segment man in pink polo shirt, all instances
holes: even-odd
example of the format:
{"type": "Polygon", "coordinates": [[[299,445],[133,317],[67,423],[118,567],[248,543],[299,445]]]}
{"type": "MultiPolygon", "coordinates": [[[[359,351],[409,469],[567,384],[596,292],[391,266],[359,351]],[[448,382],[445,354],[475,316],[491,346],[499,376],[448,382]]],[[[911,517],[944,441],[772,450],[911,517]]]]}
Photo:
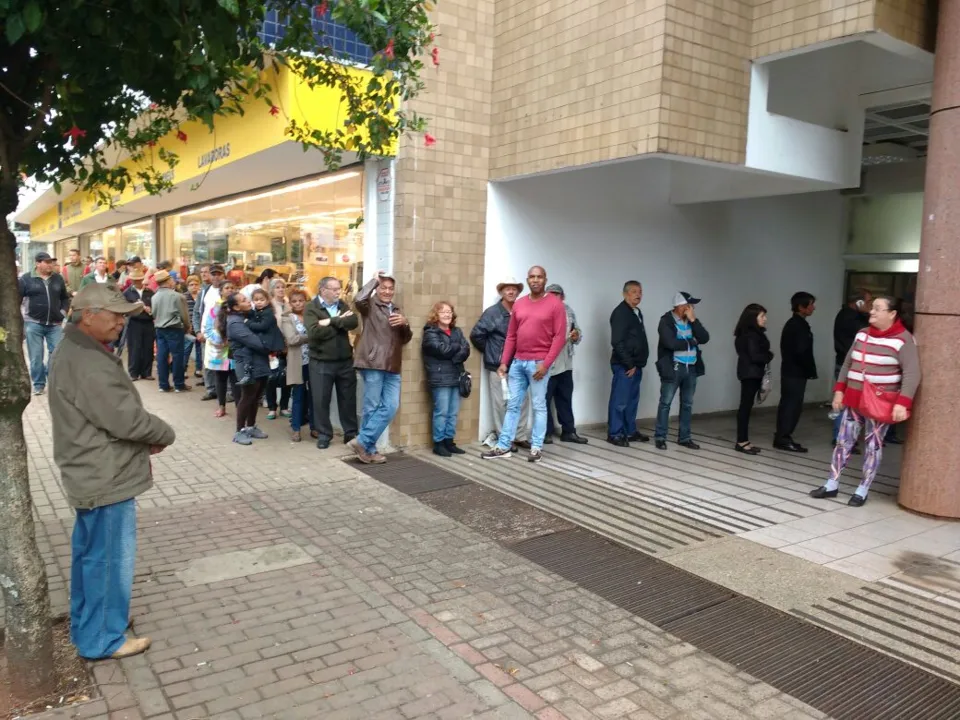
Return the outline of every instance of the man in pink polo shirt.
{"type": "Polygon", "coordinates": [[[508,377],[510,399],[497,446],[480,456],[484,459],[509,458],[525,395],[530,390],[534,415],[529,462],[539,462],[546,432],[547,416],[546,397],[549,379],[549,369],[565,345],[567,322],[565,306],[557,296],[545,293],[547,277],[543,267],[535,266],[528,271],[527,282],[531,293],[515,301],[498,372],[501,378],[508,377]]]}

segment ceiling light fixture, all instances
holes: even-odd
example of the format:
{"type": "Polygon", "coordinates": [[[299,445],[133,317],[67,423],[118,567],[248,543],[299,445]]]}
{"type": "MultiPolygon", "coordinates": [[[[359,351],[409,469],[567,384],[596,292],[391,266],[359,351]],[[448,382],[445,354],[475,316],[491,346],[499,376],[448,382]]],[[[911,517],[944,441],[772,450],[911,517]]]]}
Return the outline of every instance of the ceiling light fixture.
{"type": "Polygon", "coordinates": [[[179,214],[180,218],[207,212],[256,200],[285,194],[293,192],[331,184],[360,176],[360,172],[356,171],[350,171],[322,177],[317,179],[253,195],[242,197],[187,211],[179,214]]]}
{"type": "Polygon", "coordinates": [[[233,225],[230,229],[245,229],[285,223],[303,220],[319,219],[341,215],[350,215],[362,212],[362,208],[349,208],[336,211],[281,218],[273,218],[259,222],[241,223],[233,225]]]}

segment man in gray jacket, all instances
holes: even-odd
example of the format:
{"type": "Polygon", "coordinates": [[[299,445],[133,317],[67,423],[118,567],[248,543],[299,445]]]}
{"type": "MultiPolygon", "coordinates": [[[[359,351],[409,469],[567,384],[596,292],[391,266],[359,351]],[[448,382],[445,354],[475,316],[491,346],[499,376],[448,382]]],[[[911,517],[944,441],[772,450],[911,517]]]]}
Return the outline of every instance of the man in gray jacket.
{"type": "Polygon", "coordinates": [[[55,458],[67,499],[77,512],[72,538],[71,610],[71,639],[80,656],[89,659],[120,658],[144,652],[151,645],[148,637],[127,638],[136,548],[136,498],[153,485],[150,456],[173,444],[176,433],[167,423],[145,410],[139,394],[118,357],[110,352],[108,344],[118,339],[126,316],[140,312],[143,305],[128,302],[120,292],[104,284],[90,284],[73,297],[73,318],[50,362],[49,401],[55,458]]]}
{"type": "Polygon", "coordinates": [[[582,334],[574,310],[565,301],[565,294],[561,285],[553,284],[546,288],[546,292],[556,295],[564,303],[567,319],[567,342],[551,366],[547,392],[547,429],[545,444],[552,444],[555,427],[551,401],[556,409],[557,421],[561,428],[561,441],[579,444],[587,444],[588,440],[577,434],[572,405],[572,399],[574,387],[573,378],[573,359],[575,348],[582,340],[582,334]]]}

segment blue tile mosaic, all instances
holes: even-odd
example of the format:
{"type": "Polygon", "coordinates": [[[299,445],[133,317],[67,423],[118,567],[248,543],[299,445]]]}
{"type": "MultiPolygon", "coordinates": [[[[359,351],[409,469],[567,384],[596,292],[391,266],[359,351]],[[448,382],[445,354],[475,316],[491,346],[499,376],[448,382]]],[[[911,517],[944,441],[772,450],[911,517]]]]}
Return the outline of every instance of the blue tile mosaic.
{"type": "MultiPolygon", "coordinates": [[[[328,10],[326,14],[319,18],[314,15],[312,19],[313,28],[316,34],[318,43],[331,46],[338,56],[363,64],[369,64],[373,54],[370,48],[361,42],[354,33],[345,27],[333,21],[328,10]]],[[[276,10],[269,10],[266,15],[260,34],[262,40],[268,44],[276,42],[283,38],[285,33],[285,25],[279,21],[276,10]]]]}

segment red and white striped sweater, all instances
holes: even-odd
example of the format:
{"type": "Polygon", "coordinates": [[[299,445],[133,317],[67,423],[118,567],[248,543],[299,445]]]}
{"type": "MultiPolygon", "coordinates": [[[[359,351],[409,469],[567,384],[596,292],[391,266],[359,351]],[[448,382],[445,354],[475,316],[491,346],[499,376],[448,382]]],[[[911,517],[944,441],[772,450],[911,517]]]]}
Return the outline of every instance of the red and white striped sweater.
{"type": "Polygon", "coordinates": [[[871,326],[858,333],[841,369],[834,392],[844,392],[843,404],[847,407],[859,408],[864,378],[880,391],[898,393],[898,404],[910,409],[921,378],[919,355],[916,341],[899,320],[886,331],[879,331],[871,326]]]}

